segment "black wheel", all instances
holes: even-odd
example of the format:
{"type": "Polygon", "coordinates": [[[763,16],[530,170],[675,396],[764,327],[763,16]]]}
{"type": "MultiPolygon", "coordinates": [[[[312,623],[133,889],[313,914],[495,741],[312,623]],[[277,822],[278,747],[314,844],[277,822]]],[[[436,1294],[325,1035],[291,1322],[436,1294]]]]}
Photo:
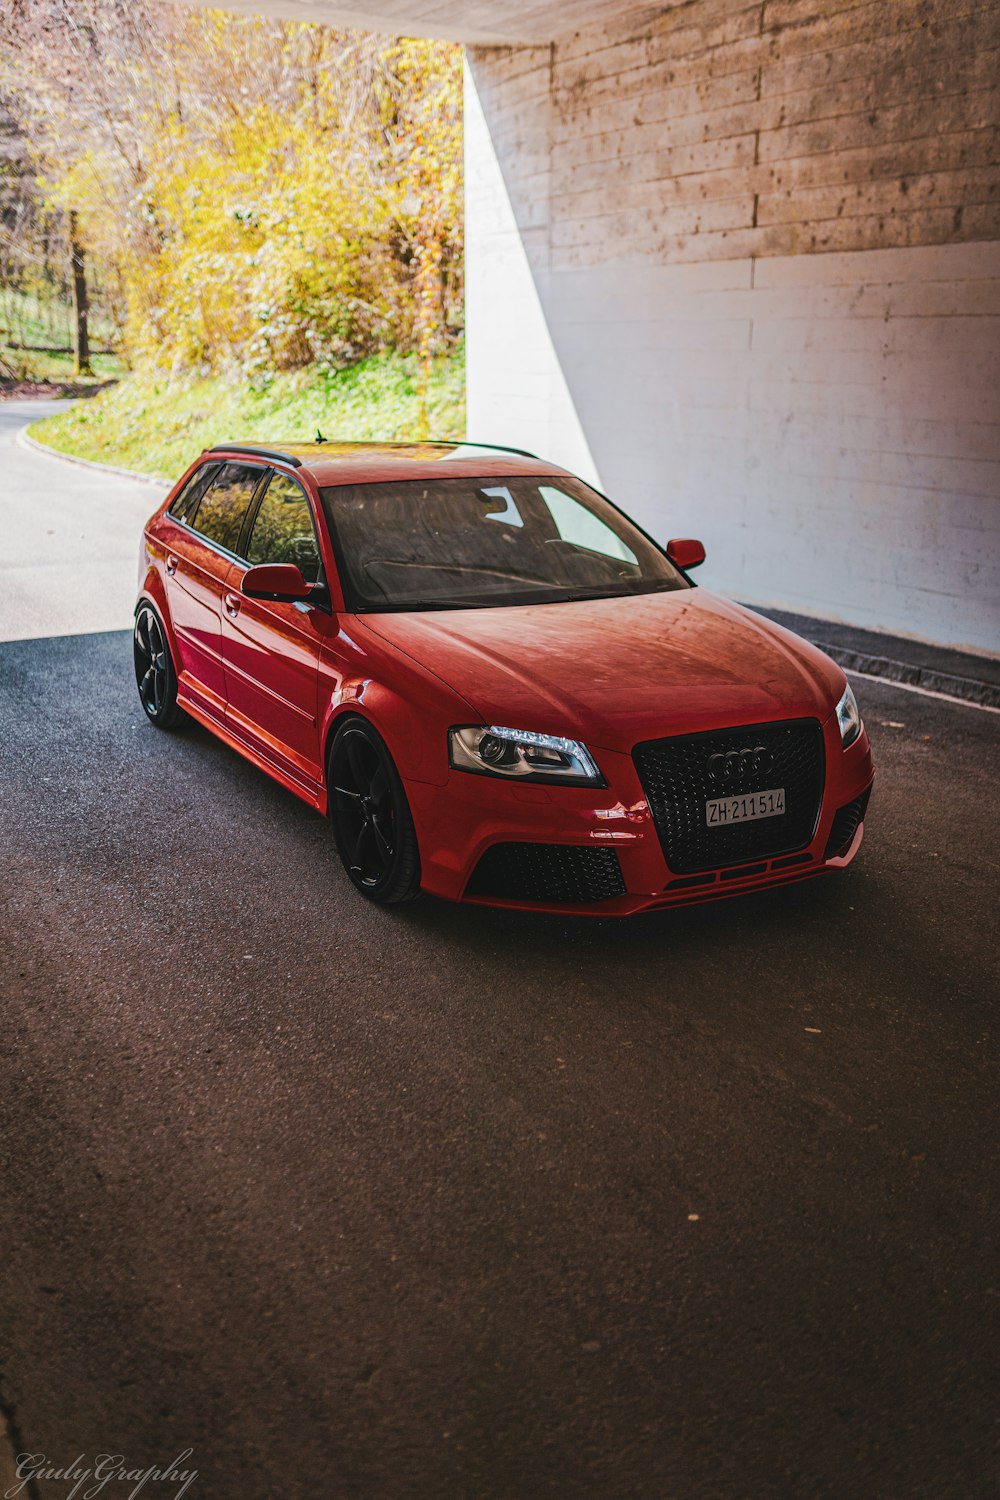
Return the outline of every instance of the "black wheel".
{"type": "Polygon", "coordinates": [[[350,880],[368,899],[380,904],[399,904],[419,895],[420,865],[416,836],[402,783],[383,740],[365,720],[350,717],[339,726],[331,746],[328,765],[329,810],[340,855],[350,880]]]}
{"type": "Polygon", "coordinates": [[[152,605],[144,603],[137,609],[133,639],[133,652],[136,680],[143,709],[152,723],[163,729],[171,729],[184,715],[177,702],[177,680],[163,623],[152,605]]]}

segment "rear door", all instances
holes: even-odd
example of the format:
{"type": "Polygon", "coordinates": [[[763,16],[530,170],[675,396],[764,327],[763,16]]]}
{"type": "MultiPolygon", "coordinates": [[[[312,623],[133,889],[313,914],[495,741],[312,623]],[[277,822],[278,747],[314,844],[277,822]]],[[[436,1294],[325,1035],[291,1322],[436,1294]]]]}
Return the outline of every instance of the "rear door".
{"type": "Polygon", "coordinates": [[[222,657],[222,594],[225,581],[238,554],[240,539],[255,491],[268,471],[265,465],[226,462],[212,466],[212,476],[189,497],[190,485],[179,498],[181,503],[170,514],[176,525],[167,537],[165,562],[167,599],[178,651],[178,675],[181,691],[210,716],[222,720],[225,714],[226,690],[222,657]]]}
{"type": "Polygon", "coordinates": [[[318,725],[319,658],[323,642],[334,632],[311,505],[303,485],[289,475],[275,470],[256,499],[242,561],[233,566],[223,598],[222,635],[228,698],[227,727],[284,774],[314,794],[323,780],[318,725]],[[264,563],[295,563],[307,581],[318,586],[315,600],[287,603],[250,599],[239,591],[246,567],[264,563]]]}

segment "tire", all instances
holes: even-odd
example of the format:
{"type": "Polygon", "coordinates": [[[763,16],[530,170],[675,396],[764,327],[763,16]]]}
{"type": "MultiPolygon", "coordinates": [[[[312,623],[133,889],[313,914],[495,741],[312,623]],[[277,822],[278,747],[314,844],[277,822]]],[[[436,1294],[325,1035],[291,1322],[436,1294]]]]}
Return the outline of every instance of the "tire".
{"type": "Polygon", "coordinates": [[[137,609],[133,634],[133,656],[137,688],[143,709],[151,723],[160,729],[169,730],[186,717],[177,702],[177,680],[166,631],[161,618],[151,602],[143,601],[137,609]]]}
{"type": "Polygon", "coordinates": [[[327,768],[328,806],[338,852],[350,881],[368,900],[380,905],[393,905],[411,901],[419,895],[420,865],[418,844],[403,785],[383,739],[366,720],[354,715],[341,721],[331,744],[327,768]]]}

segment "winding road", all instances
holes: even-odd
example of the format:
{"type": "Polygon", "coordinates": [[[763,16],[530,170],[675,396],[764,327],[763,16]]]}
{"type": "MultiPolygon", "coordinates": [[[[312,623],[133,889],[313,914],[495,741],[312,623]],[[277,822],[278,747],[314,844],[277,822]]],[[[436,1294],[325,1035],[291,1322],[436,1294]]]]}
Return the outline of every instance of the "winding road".
{"type": "Polygon", "coordinates": [[[145,483],[51,457],[25,446],[20,437],[28,423],[59,410],[68,403],[31,400],[0,403],[0,640],[58,636],[129,627],[135,596],[139,540],[143,524],[167,490],[165,486],[145,483]]]}
{"type": "MultiPolygon", "coordinates": [[[[1000,716],[857,680],[879,767],[866,845],[846,876],[728,903],[615,923],[523,916],[423,902],[401,913],[369,909],[341,875],[325,822],[197,727],[166,736],[144,722],[130,674],[130,620],[138,530],[158,491],[27,451],[14,440],[29,408],[0,405],[0,1122],[0,1395],[14,1446],[56,1465],[113,1453],[132,1469],[185,1459],[202,1500],[619,1500],[982,1500],[994,1491],[996,1221],[995,1037],[1000,716]]],[[[38,1479],[25,1495],[66,1497],[67,1481],[38,1479]]],[[[141,1493],[174,1496],[179,1486],[157,1480],[141,1493]]]]}

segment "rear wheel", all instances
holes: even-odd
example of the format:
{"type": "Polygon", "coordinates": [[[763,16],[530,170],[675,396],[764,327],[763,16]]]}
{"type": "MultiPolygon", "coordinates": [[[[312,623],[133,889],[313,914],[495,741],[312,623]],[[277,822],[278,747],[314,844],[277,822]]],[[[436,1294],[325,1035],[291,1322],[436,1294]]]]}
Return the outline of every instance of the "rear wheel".
{"type": "Polygon", "coordinates": [[[177,703],[177,681],[165,629],[161,619],[152,605],[143,602],[137,610],[133,638],[133,652],[136,681],[142,706],[149,720],[159,728],[170,729],[183,717],[183,711],[177,703]]]}
{"type": "Polygon", "coordinates": [[[333,739],[328,762],[329,811],[340,856],[351,882],[370,900],[379,904],[396,904],[412,900],[419,894],[420,865],[417,841],[403,785],[386,746],[379,735],[365,720],[353,717],[342,722],[333,739]]]}

